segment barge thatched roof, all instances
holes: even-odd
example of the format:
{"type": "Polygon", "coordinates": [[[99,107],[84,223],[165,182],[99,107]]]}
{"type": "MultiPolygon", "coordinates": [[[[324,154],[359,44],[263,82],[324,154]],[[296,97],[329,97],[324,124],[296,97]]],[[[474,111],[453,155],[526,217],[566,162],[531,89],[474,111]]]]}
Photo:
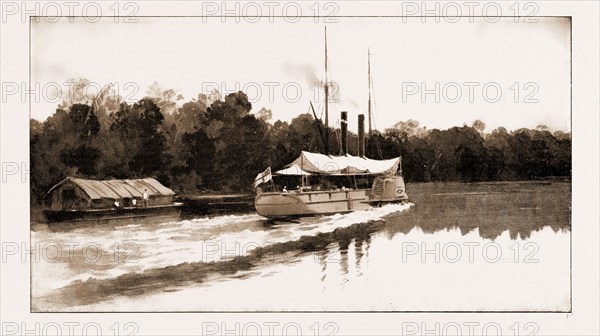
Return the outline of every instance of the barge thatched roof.
{"type": "Polygon", "coordinates": [[[79,188],[92,199],[101,199],[106,198],[111,199],[136,198],[141,198],[145,190],[149,196],[175,196],[174,191],[166,187],[156,180],[152,178],[134,179],[91,180],[73,177],[67,177],[49,190],[46,196],[50,195],[54,190],[66,184],[72,184],[79,188]]]}

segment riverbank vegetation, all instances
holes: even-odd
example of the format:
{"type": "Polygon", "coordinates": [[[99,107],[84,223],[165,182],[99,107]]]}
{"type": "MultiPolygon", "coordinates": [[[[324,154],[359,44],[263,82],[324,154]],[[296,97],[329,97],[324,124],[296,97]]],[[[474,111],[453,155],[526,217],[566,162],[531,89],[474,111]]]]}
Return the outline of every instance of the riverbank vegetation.
{"type": "MultiPolygon", "coordinates": [[[[161,90],[156,84],[148,93],[147,97],[129,105],[119,97],[89,97],[73,94],[59,105],[55,113],[43,122],[32,119],[30,125],[31,198],[36,204],[49,188],[67,176],[77,176],[96,179],[153,177],[180,193],[251,191],[253,178],[268,166],[278,169],[295,159],[302,150],[322,152],[324,148],[315,119],[311,114],[300,114],[289,123],[271,120],[272,112],[264,108],[256,111],[243,92],[229,94],[223,97],[217,92],[177,104],[181,98],[172,90],[161,90]]],[[[415,120],[399,121],[394,127],[375,133],[367,142],[367,156],[373,158],[403,157],[403,173],[407,182],[532,180],[558,176],[567,177],[571,175],[571,134],[561,131],[551,132],[541,125],[534,129],[520,129],[509,132],[502,127],[489,131],[481,121],[444,130],[422,128],[415,120]]],[[[331,128],[329,137],[332,154],[338,154],[340,132],[331,128]]],[[[350,133],[348,142],[350,154],[357,154],[358,135],[350,133]]]]}

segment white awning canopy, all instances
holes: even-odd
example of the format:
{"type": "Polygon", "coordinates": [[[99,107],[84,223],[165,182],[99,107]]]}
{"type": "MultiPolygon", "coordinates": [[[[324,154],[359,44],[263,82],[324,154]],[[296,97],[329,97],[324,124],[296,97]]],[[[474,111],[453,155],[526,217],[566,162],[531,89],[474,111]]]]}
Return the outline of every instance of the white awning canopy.
{"type": "Polygon", "coordinates": [[[303,151],[298,158],[281,170],[274,173],[278,175],[372,175],[395,174],[399,167],[401,158],[399,157],[387,160],[377,160],[354,156],[349,155],[345,156],[331,156],[303,151]]]}
{"type": "Polygon", "coordinates": [[[291,164],[291,166],[275,172],[275,174],[280,175],[312,175],[312,174],[303,170],[302,170],[300,166],[295,164],[291,164]]]}

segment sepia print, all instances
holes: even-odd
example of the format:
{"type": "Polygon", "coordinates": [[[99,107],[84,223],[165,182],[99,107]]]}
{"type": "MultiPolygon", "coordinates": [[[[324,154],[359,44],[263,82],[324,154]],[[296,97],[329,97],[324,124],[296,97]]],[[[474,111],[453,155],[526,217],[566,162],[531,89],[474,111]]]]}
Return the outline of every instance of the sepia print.
{"type": "Polygon", "coordinates": [[[81,17],[30,21],[31,82],[53,83],[47,93],[57,99],[32,102],[30,120],[30,156],[31,246],[36,250],[31,262],[31,311],[36,312],[492,312],[571,312],[571,19],[567,17],[536,17],[532,23],[510,17],[425,20],[419,17],[339,17],[333,22],[304,17],[293,23],[281,18],[233,21],[193,16],[189,17],[140,17],[128,24],[106,17],[90,22],[81,17]]]}

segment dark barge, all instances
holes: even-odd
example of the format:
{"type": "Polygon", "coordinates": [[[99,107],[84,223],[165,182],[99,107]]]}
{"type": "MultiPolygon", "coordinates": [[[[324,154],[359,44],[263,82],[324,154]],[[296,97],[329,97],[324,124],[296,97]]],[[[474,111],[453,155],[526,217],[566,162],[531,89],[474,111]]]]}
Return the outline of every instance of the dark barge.
{"type": "Polygon", "coordinates": [[[133,179],[92,180],[73,177],[67,177],[49,190],[44,199],[47,208],[43,211],[48,222],[96,221],[113,220],[127,220],[145,218],[179,219],[182,204],[175,201],[176,193],[153,178],[133,179]]]}

